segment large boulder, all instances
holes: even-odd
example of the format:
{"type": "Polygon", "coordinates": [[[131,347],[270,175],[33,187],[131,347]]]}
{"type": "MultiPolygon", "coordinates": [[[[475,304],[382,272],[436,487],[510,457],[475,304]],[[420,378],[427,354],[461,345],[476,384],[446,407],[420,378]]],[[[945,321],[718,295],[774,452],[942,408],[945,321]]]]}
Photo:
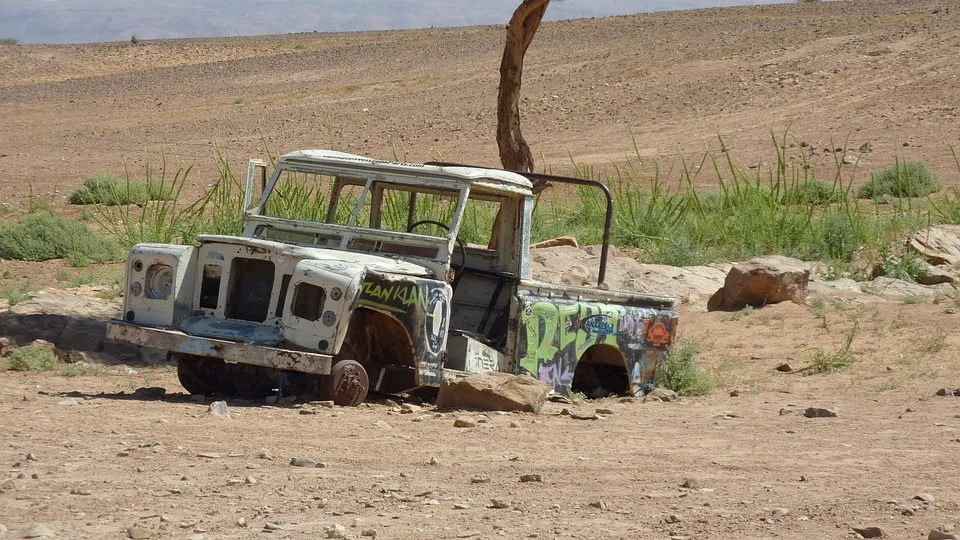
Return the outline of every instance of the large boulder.
{"type": "Polygon", "coordinates": [[[759,306],[789,301],[801,304],[805,302],[810,275],[809,267],[800,260],[777,255],[756,257],[744,263],[734,265],[726,276],[723,287],[712,296],[708,303],[708,311],[724,310],[738,310],[748,305],[759,306]]]}
{"type": "Polygon", "coordinates": [[[526,375],[520,376],[497,372],[487,372],[471,375],[461,379],[445,379],[441,384],[436,402],[437,408],[461,408],[500,411],[518,411],[539,413],[551,388],[545,383],[526,375]]]}
{"type": "Polygon", "coordinates": [[[17,304],[4,311],[0,311],[0,335],[9,336],[21,343],[38,339],[47,340],[62,350],[103,351],[106,334],[106,320],[120,316],[121,304],[119,300],[107,300],[60,292],[43,292],[25,301],[17,304]]]}
{"type": "Polygon", "coordinates": [[[919,254],[929,263],[935,266],[947,265],[952,266],[960,263],[960,225],[942,225],[922,230],[915,233],[908,243],[908,249],[919,254]]]}

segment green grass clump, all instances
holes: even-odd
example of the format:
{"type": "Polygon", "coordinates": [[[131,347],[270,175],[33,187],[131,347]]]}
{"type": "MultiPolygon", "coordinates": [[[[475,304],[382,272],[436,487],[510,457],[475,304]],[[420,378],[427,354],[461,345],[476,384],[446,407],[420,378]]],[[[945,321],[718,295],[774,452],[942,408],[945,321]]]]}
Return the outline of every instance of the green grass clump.
{"type": "Polygon", "coordinates": [[[75,190],[69,197],[69,203],[80,205],[102,204],[112,206],[135,204],[143,205],[149,201],[168,200],[173,196],[171,186],[149,180],[142,182],[137,182],[123,179],[110,173],[101,173],[87,177],[82,185],[75,190]]]}
{"type": "Polygon", "coordinates": [[[884,275],[905,281],[917,283],[924,277],[928,275],[928,271],[921,256],[911,251],[904,251],[900,256],[889,252],[884,254],[881,263],[884,275]]]}
{"type": "Polygon", "coordinates": [[[824,348],[818,347],[814,349],[814,355],[809,365],[796,371],[800,372],[829,373],[838,371],[848,367],[853,363],[852,343],[856,334],[860,328],[859,320],[856,320],[853,327],[844,344],[840,349],[833,353],[827,352],[824,348]]]}
{"type": "Polygon", "coordinates": [[[8,369],[14,371],[48,371],[54,368],[58,363],[58,359],[54,352],[47,347],[37,346],[27,346],[18,348],[14,350],[8,360],[8,369]]]}
{"type": "Polygon", "coordinates": [[[29,299],[30,295],[29,285],[23,284],[19,286],[0,290],[0,299],[7,300],[9,306],[11,307],[29,299]]]}
{"type": "Polygon", "coordinates": [[[696,362],[696,356],[700,350],[697,342],[692,340],[686,340],[671,347],[667,354],[665,362],[660,367],[655,377],[654,384],[674,391],[678,394],[684,396],[700,396],[707,395],[712,392],[716,385],[714,378],[708,373],[701,369],[696,362]]]}
{"type": "Polygon", "coordinates": [[[923,197],[940,190],[940,182],[934,173],[922,162],[903,162],[898,160],[895,164],[871,175],[871,180],[859,188],[857,192],[857,197],[877,200],[895,198],[910,198],[923,197]]]}
{"type": "Polygon", "coordinates": [[[781,202],[786,205],[822,205],[839,202],[843,197],[842,192],[833,184],[820,180],[807,180],[789,187],[785,191],[781,202]]]}
{"type": "Polygon", "coordinates": [[[52,213],[39,213],[26,216],[17,223],[10,223],[0,226],[0,259],[39,261],[62,258],[67,258],[77,266],[90,261],[99,262],[115,261],[121,259],[121,253],[116,244],[83,224],[52,213]]]}

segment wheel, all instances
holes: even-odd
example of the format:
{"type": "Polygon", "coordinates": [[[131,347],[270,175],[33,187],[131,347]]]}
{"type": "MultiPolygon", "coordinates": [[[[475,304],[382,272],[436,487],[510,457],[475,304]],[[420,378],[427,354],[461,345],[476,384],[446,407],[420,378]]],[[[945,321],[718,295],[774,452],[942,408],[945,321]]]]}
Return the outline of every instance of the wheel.
{"type": "Polygon", "coordinates": [[[332,368],[330,374],[321,378],[321,396],[332,401],[337,405],[344,406],[358,406],[366,397],[369,390],[369,377],[363,366],[355,360],[339,360],[332,368]]]}
{"type": "Polygon", "coordinates": [[[191,394],[231,394],[233,386],[228,374],[224,361],[220,359],[175,353],[170,353],[169,358],[176,361],[178,378],[182,386],[191,394]]]}
{"type": "Polygon", "coordinates": [[[271,393],[274,387],[274,383],[265,369],[253,365],[237,363],[228,365],[227,370],[233,385],[234,393],[239,397],[245,399],[256,399],[265,397],[271,393]]]}

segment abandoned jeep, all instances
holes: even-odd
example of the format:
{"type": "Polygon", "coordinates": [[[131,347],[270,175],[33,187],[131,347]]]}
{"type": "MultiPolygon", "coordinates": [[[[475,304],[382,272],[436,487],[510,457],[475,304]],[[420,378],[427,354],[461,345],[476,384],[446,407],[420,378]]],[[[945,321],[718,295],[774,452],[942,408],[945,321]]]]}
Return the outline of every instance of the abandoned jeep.
{"type": "Polygon", "coordinates": [[[108,339],[165,350],[177,364],[179,379],[187,392],[257,399],[275,393],[294,395],[313,394],[343,405],[358,405],[370,392],[427,394],[444,380],[492,370],[530,375],[551,385],[559,393],[580,392],[588,396],[642,393],[651,381],[674,334],[677,320],[671,298],[607,290],[604,284],[613,207],[609,191],[601,182],[442,163],[412,164],[383,161],[333,151],[307,150],[282,155],[268,179],[265,162],[252,159],[247,171],[243,236],[198,235],[194,245],[137,244],[127,258],[123,319],[108,323],[108,339]],[[597,288],[539,283],[531,274],[531,223],[535,207],[534,182],[602,189],[608,203],[597,288]]]}

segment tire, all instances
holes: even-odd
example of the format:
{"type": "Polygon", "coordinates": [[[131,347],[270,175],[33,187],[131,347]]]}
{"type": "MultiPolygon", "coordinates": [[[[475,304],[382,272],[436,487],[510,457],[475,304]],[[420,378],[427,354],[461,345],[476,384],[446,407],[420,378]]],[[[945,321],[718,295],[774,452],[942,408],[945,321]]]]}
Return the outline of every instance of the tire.
{"type": "Polygon", "coordinates": [[[171,353],[169,357],[177,362],[177,372],[180,383],[188,393],[208,395],[214,394],[225,395],[232,394],[233,386],[227,372],[226,364],[221,359],[175,353],[171,353]]]}

